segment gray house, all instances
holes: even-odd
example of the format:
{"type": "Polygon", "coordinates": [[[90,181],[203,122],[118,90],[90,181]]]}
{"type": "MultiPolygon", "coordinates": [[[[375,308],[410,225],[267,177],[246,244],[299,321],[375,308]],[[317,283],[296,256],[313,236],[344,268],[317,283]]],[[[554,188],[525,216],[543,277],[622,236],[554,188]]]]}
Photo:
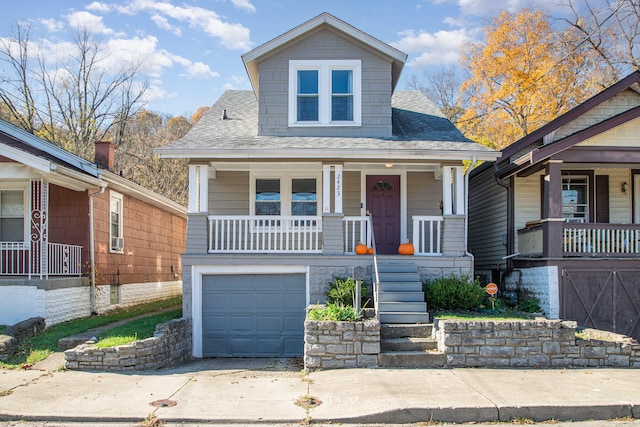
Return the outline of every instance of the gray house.
{"type": "Polygon", "coordinates": [[[473,260],[466,248],[466,177],[463,161],[494,160],[498,153],[467,139],[419,92],[394,91],[407,55],[325,12],[242,56],[253,91],[227,90],[185,137],[156,151],[162,158],[189,158],[189,205],[186,253],[183,257],[183,314],[193,319],[193,356],[295,356],[303,353],[303,325],[306,305],[324,301],[329,282],[335,277],[353,276],[354,271],[367,271],[366,280],[376,284],[372,304],[383,322],[427,322],[428,318],[419,282],[428,277],[472,272],[473,260]],[[409,239],[414,246],[414,256],[398,256],[398,246],[409,239]],[[355,255],[360,242],[375,250],[375,255],[355,255]],[[397,284],[405,278],[412,283],[410,289],[397,284]]]}
{"type": "Polygon", "coordinates": [[[502,285],[503,290],[524,291],[539,297],[547,317],[576,320],[582,326],[612,331],[640,339],[640,141],[640,72],[636,71],[578,106],[504,149],[498,161],[481,165],[471,173],[469,209],[469,247],[475,258],[476,274],[502,285]]]}

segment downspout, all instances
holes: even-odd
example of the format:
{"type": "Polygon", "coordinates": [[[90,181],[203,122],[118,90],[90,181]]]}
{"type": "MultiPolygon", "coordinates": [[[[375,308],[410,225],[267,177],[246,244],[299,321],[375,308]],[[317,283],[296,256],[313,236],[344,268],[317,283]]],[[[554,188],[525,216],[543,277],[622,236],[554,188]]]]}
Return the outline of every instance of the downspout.
{"type": "Polygon", "coordinates": [[[95,282],[96,278],[95,257],[94,228],[94,221],[93,198],[104,193],[106,186],[101,186],[99,191],[91,194],[89,194],[89,216],[90,226],[89,230],[90,234],[90,265],[91,269],[90,288],[90,308],[91,314],[96,314],[96,286],[95,282]]]}
{"type": "Polygon", "coordinates": [[[497,176],[497,173],[499,168],[497,163],[494,163],[494,178],[497,184],[505,189],[507,194],[507,227],[506,248],[507,256],[503,257],[506,261],[506,266],[504,271],[500,274],[500,266],[498,272],[500,281],[499,285],[500,289],[504,290],[504,282],[503,278],[507,276],[512,270],[512,258],[518,255],[518,253],[513,253],[515,250],[512,243],[514,239],[512,234],[513,222],[511,215],[513,215],[513,211],[510,207],[514,205],[510,202],[510,198],[513,197],[512,192],[512,187],[510,183],[505,183],[502,179],[497,176]]]}
{"type": "Polygon", "coordinates": [[[476,160],[476,156],[472,157],[472,162],[470,166],[465,174],[465,186],[466,190],[465,205],[465,234],[464,243],[465,247],[464,251],[466,256],[474,257],[468,250],[468,243],[469,211],[469,176],[473,169],[475,169],[476,160]]]}

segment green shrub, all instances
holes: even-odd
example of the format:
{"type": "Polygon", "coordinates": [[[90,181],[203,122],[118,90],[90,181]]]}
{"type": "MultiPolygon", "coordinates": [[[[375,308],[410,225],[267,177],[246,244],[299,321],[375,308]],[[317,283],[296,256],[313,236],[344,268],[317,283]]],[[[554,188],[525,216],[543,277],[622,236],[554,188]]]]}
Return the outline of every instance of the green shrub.
{"type": "Polygon", "coordinates": [[[519,300],[517,307],[518,310],[528,313],[536,313],[541,311],[540,304],[538,299],[534,297],[531,297],[519,300]]]}
{"type": "MultiPolygon", "coordinates": [[[[327,296],[327,302],[330,303],[341,304],[345,306],[355,307],[354,303],[357,283],[355,279],[351,278],[334,278],[329,284],[329,290],[327,296]]],[[[363,300],[366,294],[367,295],[368,291],[368,287],[361,283],[361,296],[363,300]]],[[[360,303],[359,307],[362,307],[360,303]]]]}
{"type": "Polygon", "coordinates": [[[478,280],[471,280],[469,276],[458,276],[444,277],[424,282],[423,289],[425,295],[425,299],[430,308],[442,310],[475,310],[483,306],[486,295],[485,291],[480,285],[478,280]]]}
{"type": "Polygon", "coordinates": [[[328,303],[325,307],[311,309],[308,313],[308,317],[310,320],[321,321],[355,321],[361,318],[362,314],[361,310],[357,310],[351,306],[346,305],[339,303],[328,303]]]}

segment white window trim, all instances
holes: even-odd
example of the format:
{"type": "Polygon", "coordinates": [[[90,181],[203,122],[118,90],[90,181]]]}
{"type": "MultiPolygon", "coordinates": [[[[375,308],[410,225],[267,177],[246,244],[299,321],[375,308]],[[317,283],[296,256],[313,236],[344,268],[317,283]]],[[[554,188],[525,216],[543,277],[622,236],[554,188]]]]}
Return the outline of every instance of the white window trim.
{"type": "Polygon", "coordinates": [[[291,212],[292,184],[292,179],[316,179],[316,217],[321,216],[322,202],[322,175],[319,173],[315,174],[297,173],[289,173],[285,174],[279,173],[258,172],[250,174],[250,215],[255,217],[256,179],[280,179],[280,190],[281,216],[292,216],[291,212]]]}
{"type": "Polygon", "coordinates": [[[31,218],[30,191],[29,183],[19,183],[3,182],[0,186],[0,190],[23,190],[23,205],[24,215],[23,219],[24,223],[24,227],[23,243],[30,242],[31,218]]]}
{"type": "Polygon", "coordinates": [[[344,126],[362,126],[362,95],[361,60],[289,60],[289,69],[288,124],[292,127],[344,126]],[[331,121],[331,73],[333,69],[344,70],[353,70],[353,121],[331,121]],[[297,121],[297,78],[299,70],[318,70],[319,116],[319,121],[297,121]]]}
{"type": "Polygon", "coordinates": [[[110,191],[109,202],[109,243],[110,253],[124,253],[124,244],[122,249],[114,249],[112,243],[112,238],[117,237],[124,239],[123,233],[124,227],[123,228],[124,218],[124,199],[123,195],[114,191],[110,191]],[[111,205],[114,198],[120,202],[119,206],[120,206],[118,230],[119,236],[112,236],[111,217],[111,205]]]}

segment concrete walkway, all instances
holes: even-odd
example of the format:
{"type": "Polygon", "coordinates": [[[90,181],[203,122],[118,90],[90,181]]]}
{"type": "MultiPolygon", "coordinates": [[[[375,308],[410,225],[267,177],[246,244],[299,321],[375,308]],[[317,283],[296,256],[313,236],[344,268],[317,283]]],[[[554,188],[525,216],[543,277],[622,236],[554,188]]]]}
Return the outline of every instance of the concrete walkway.
{"type": "Polygon", "coordinates": [[[319,371],[304,375],[297,359],[202,359],[174,368],[122,374],[97,372],[31,370],[0,370],[0,421],[18,420],[68,422],[139,422],[151,414],[168,423],[223,424],[259,423],[296,424],[301,422],[357,424],[382,423],[415,423],[432,421],[457,422],[510,421],[518,417],[536,420],[599,420],[628,417],[640,418],[640,370],[626,369],[527,370],[457,369],[355,369],[319,371]]]}

